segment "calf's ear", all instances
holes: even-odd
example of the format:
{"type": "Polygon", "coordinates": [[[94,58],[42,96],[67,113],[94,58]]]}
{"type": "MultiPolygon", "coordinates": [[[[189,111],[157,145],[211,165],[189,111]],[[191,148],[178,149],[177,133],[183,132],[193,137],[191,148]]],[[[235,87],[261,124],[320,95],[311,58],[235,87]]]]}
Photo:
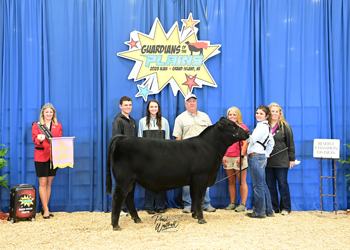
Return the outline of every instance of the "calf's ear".
{"type": "Polygon", "coordinates": [[[217,123],[219,127],[223,125],[223,121],[226,119],[223,117],[221,117],[219,121],[217,123]]]}
{"type": "Polygon", "coordinates": [[[219,121],[216,123],[218,127],[222,130],[224,129],[225,126],[226,128],[225,118],[223,117],[221,117],[219,121]]]}

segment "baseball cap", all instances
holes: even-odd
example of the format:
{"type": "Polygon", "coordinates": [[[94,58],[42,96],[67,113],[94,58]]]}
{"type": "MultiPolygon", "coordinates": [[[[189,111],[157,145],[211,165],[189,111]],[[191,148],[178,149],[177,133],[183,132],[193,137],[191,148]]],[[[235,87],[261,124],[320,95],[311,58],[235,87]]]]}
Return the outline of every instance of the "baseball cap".
{"type": "Polygon", "coordinates": [[[193,98],[197,99],[197,98],[194,94],[190,93],[192,94],[187,94],[189,95],[185,96],[185,101],[186,101],[191,98],[193,98]]]}

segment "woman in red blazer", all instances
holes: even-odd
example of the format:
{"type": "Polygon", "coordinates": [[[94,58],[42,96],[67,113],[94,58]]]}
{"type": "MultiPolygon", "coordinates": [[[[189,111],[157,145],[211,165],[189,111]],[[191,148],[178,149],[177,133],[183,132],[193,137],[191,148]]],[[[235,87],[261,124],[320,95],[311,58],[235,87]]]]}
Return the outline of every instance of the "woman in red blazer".
{"type": "MultiPolygon", "coordinates": [[[[56,174],[57,169],[52,169],[50,165],[51,165],[50,152],[50,143],[49,141],[36,123],[33,123],[32,130],[32,135],[33,141],[35,145],[35,151],[34,158],[37,177],[39,178],[39,193],[42,204],[42,208],[41,212],[44,219],[48,219],[54,215],[49,212],[48,203],[50,198],[51,190],[51,184],[53,179],[56,174]]],[[[57,122],[57,118],[56,111],[51,103],[47,103],[42,107],[40,115],[40,123],[46,127],[51,133],[55,137],[62,137],[62,125],[57,122]]]]}

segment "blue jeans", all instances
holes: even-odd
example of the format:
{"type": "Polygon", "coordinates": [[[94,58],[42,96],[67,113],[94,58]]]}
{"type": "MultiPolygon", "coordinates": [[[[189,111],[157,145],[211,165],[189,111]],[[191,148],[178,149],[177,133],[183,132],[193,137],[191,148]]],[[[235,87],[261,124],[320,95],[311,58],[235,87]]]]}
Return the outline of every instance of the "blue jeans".
{"type": "Polygon", "coordinates": [[[166,194],[165,192],[159,193],[161,194],[156,194],[152,191],[145,189],[145,208],[148,210],[155,210],[165,209],[165,204],[166,194]]]}
{"type": "MultiPolygon", "coordinates": [[[[184,207],[191,207],[192,199],[191,201],[190,192],[189,186],[184,186],[183,189],[182,197],[183,201],[184,207]]],[[[206,193],[204,199],[204,203],[203,207],[204,209],[209,207],[211,205],[210,203],[209,190],[209,186],[206,191],[206,193]]]]}
{"type": "Polygon", "coordinates": [[[270,193],[267,184],[266,185],[265,169],[267,161],[265,155],[261,154],[262,155],[253,156],[248,158],[249,172],[253,183],[254,195],[254,202],[253,211],[255,215],[260,216],[264,216],[268,215],[273,214],[273,212],[270,193]]]}
{"type": "Polygon", "coordinates": [[[270,192],[273,209],[276,212],[282,211],[284,210],[290,212],[291,212],[291,202],[289,186],[287,179],[289,168],[269,168],[269,167],[265,169],[266,175],[266,182],[268,186],[270,192]],[[280,195],[280,202],[279,204],[278,196],[278,192],[279,191],[280,195]],[[277,192],[277,181],[278,183],[278,191],[277,192]]]}

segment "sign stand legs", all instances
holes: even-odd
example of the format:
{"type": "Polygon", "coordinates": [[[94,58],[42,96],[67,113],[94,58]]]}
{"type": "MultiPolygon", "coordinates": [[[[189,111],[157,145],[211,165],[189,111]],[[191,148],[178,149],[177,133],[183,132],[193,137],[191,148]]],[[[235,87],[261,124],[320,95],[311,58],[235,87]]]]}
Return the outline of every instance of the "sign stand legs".
{"type": "Polygon", "coordinates": [[[322,167],[321,166],[321,162],[322,158],[320,158],[319,161],[319,167],[320,185],[320,196],[321,214],[323,210],[322,196],[327,196],[334,197],[335,213],[337,216],[337,187],[336,182],[337,184],[336,177],[336,163],[334,159],[332,159],[333,171],[333,175],[332,177],[326,176],[322,176],[322,172],[321,171],[322,167]],[[334,194],[330,195],[322,194],[322,180],[323,178],[328,179],[333,179],[334,183],[334,194]]]}

